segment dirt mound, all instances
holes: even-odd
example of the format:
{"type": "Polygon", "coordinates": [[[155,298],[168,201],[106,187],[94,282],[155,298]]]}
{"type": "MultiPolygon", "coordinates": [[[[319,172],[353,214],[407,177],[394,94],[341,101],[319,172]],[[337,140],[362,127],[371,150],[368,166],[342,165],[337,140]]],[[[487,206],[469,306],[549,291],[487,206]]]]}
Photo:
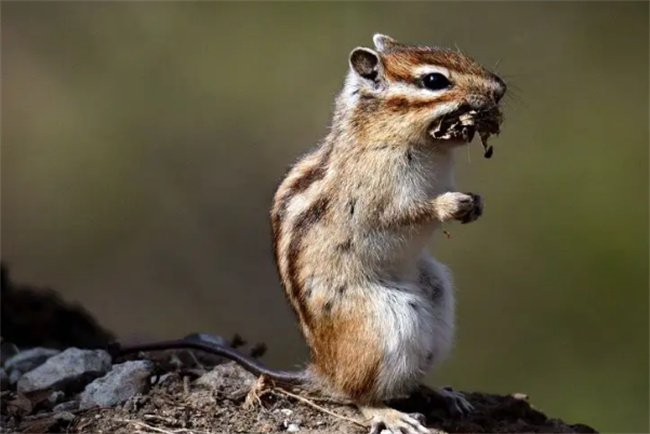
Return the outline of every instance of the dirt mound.
{"type": "MultiPolygon", "coordinates": [[[[111,360],[107,352],[87,348],[104,348],[112,337],[82,307],[65,304],[53,291],[13,284],[2,266],[2,391],[0,395],[0,433],[80,433],[84,432],[188,434],[234,432],[278,433],[285,432],[314,433],[368,433],[358,412],[350,405],[315,396],[300,390],[287,390],[269,385],[261,387],[258,379],[237,365],[210,354],[184,350],[137,354],[118,360],[111,360]]],[[[448,413],[439,396],[431,389],[423,387],[409,398],[390,403],[397,409],[425,414],[427,426],[451,433],[487,432],[516,433],[539,432],[574,433],[594,433],[595,429],[579,424],[572,425],[548,417],[530,405],[525,395],[503,396],[468,392],[466,396],[476,411],[463,419],[448,413]]],[[[239,336],[229,341],[218,337],[234,349],[247,345],[239,336]]],[[[266,348],[255,344],[247,350],[252,357],[260,357],[266,348]]]]}
{"type": "MultiPolygon", "coordinates": [[[[53,411],[48,405],[47,393],[25,396],[12,392],[4,392],[2,396],[3,433],[35,433],[58,432],[71,433],[92,432],[131,433],[135,432],[184,433],[258,432],[263,433],[301,432],[306,433],[366,433],[367,429],[360,425],[361,419],[356,410],[349,405],[329,401],[325,398],[313,397],[300,390],[288,390],[270,387],[259,392],[259,400],[246,400],[257,379],[230,361],[210,369],[177,369],[172,372],[157,371],[155,378],[156,382],[147,393],[137,395],[115,408],[53,411]]],[[[471,433],[491,432],[514,433],[541,432],[572,433],[594,433],[594,429],[581,424],[570,425],[556,419],[552,419],[532,407],[523,395],[502,396],[468,392],[467,397],[477,410],[469,416],[461,419],[448,414],[436,401],[436,395],[429,389],[423,388],[408,399],[393,403],[400,410],[421,412],[426,415],[427,425],[451,433],[471,433]]]]}

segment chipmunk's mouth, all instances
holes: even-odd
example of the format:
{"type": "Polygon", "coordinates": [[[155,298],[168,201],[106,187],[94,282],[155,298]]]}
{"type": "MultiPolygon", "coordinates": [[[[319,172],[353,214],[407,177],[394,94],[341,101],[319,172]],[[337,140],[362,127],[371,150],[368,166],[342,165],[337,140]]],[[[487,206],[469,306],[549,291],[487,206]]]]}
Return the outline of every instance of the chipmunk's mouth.
{"type": "Polygon", "coordinates": [[[460,144],[471,143],[477,131],[484,149],[486,158],[491,158],[493,147],[488,144],[488,140],[491,135],[498,135],[500,132],[500,126],[502,122],[502,113],[497,105],[491,107],[477,110],[473,109],[468,106],[464,106],[435,120],[432,124],[429,130],[429,134],[437,141],[443,141],[455,144],[460,144]]]}

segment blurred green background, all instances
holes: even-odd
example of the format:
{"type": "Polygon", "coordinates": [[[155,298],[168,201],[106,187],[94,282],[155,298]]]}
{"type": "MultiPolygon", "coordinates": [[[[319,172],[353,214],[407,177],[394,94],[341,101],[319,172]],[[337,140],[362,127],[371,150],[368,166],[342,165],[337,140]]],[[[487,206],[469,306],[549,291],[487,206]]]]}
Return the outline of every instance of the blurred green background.
{"type": "Polygon", "coordinates": [[[486,214],[472,226],[450,225],[451,239],[440,237],[434,252],[453,269],[458,291],[458,338],[455,355],[428,380],[466,390],[528,393],[537,407],[570,423],[585,423],[605,432],[648,432],[648,2],[298,3],[2,2],[2,256],[18,281],[54,286],[69,300],[78,300],[121,337],[174,337],[196,330],[229,336],[236,332],[269,345],[268,364],[287,368],[304,362],[307,353],[281,291],[272,259],[268,210],[274,190],[289,163],[325,134],[334,95],[342,84],[351,48],[370,44],[373,32],[383,32],[405,42],[456,46],[502,74],[510,86],[503,134],[493,141],[496,156],[485,161],[479,144],[458,153],[459,188],[483,194],[486,214]]]}

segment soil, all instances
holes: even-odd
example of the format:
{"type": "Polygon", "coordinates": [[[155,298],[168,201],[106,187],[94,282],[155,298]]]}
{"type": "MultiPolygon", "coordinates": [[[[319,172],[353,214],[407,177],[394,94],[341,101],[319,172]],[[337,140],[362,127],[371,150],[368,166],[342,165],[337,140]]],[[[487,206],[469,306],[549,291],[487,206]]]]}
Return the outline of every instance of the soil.
{"type": "MultiPolygon", "coordinates": [[[[298,389],[287,390],[270,384],[261,385],[260,381],[237,365],[215,356],[182,350],[153,353],[142,353],[129,356],[129,360],[142,359],[152,360],[156,366],[152,385],[146,393],[137,395],[118,407],[55,412],[49,399],[53,392],[48,390],[22,396],[11,388],[0,393],[0,434],[17,433],[135,433],[189,434],[254,432],[259,433],[278,433],[283,432],[365,434],[369,429],[360,425],[361,417],[355,408],[345,403],[335,402],[298,389]]],[[[101,328],[81,307],[65,305],[53,292],[11,285],[3,266],[2,299],[2,336],[6,343],[10,335],[17,347],[53,345],[57,348],[102,346],[111,338],[110,333],[101,328]],[[16,306],[16,300],[38,300],[36,311],[30,309],[30,303],[20,304],[24,318],[18,318],[15,312],[6,311],[7,304],[16,306]],[[66,330],[78,330],[88,328],[86,334],[72,333],[66,330]],[[65,324],[57,323],[57,318],[65,318],[65,324]],[[54,316],[42,313],[60,312],[54,316]],[[17,329],[24,326],[27,331],[17,329]]],[[[550,418],[530,404],[524,394],[498,395],[475,392],[464,392],[476,410],[466,417],[450,414],[434,391],[424,386],[409,397],[389,404],[402,411],[422,413],[426,418],[427,426],[450,433],[524,433],[543,432],[566,433],[596,433],[593,428],[580,424],[568,424],[558,419],[550,418]]],[[[254,358],[264,354],[264,347],[256,344],[248,351],[254,358]]],[[[229,344],[234,347],[246,346],[241,338],[235,337],[229,344]]],[[[77,396],[66,396],[63,401],[73,399],[77,396]]]]}
{"type": "MultiPolygon", "coordinates": [[[[294,423],[301,433],[322,433],[365,434],[369,430],[343,418],[361,422],[361,417],[352,406],[309,394],[298,389],[287,390],[270,385],[256,392],[259,400],[247,398],[257,379],[232,362],[220,364],[214,368],[216,380],[207,385],[199,380],[202,374],[209,371],[206,367],[188,369],[184,367],[165,373],[162,367],[173,365],[148,356],[155,361],[164,380],[153,386],[149,392],[135,397],[115,408],[80,410],[72,412],[55,413],[42,404],[46,395],[25,397],[12,392],[3,392],[1,412],[5,419],[1,433],[44,433],[51,432],[74,433],[89,432],[126,434],[136,432],[181,433],[238,433],[242,432],[271,433],[289,432],[290,425],[294,423]],[[304,401],[286,394],[287,392],[305,398],[322,409],[316,408],[304,401]]],[[[426,417],[427,426],[450,433],[524,433],[543,432],[566,433],[596,433],[593,428],[579,424],[567,424],[557,419],[550,418],[529,404],[526,395],[505,396],[468,392],[466,396],[475,408],[475,412],[463,418],[450,414],[438,401],[438,396],[429,388],[423,387],[408,398],[391,404],[402,411],[423,413],[426,417]]]]}

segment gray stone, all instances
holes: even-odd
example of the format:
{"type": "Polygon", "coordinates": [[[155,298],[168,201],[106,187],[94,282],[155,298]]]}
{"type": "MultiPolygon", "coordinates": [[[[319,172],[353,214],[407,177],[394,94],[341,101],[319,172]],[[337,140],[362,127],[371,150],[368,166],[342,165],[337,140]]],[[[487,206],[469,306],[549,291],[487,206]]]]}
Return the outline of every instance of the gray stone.
{"type": "Polygon", "coordinates": [[[26,373],[45,363],[50,357],[60,353],[59,350],[41,347],[37,347],[22,351],[8,359],[3,366],[7,371],[18,370],[24,373],[26,373]]]}
{"type": "Polygon", "coordinates": [[[80,409],[85,409],[97,406],[102,407],[111,407],[122,403],[126,401],[137,394],[142,393],[150,386],[150,379],[154,366],[150,361],[144,360],[131,361],[120,364],[114,365],[111,371],[103,377],[99,378],[88,384],[81,395],[80,404],[80,409]]]}
{"type": "Polygon", "coordinates": [[[52,411],[56,413],[61,412],[67,412],[77,410],[79,407],[79,402],[76,400],[71,400],[69,401],[63,402],[53,407],[52,411]]]}
{"type": "Polygon", "coordinates": [[[53,406],[61,402],[65,397],[65,393],[61,391],[53,391],[48,398],[48,402],[49,402],[51,406],[53,406]]]}
{"type": "Polygon", "coordinates": [[[76,348],[70,348],[50,358],[43,364],[23,375],[18,381],[17,388],[20,393],[24,393],[51,388],[55,390],[75,391],[81,388],[90,381],[105,374],[111,368],[111,359],[109,354],[102,350],[83,350],[76,348]]]}
{"type": "Polygon", "coordinates": [[[292,422],[287,419],[283,420],[282,425],[285,429],[286,431],[291,432],[298,432],[300,429],[300,423],[296,422],[292,422]]]}
{"type": "Polygon", "coordinates": [[[252,374],[242,369],[234,362],[216,365],[212,370],[204,374],[195,381],[195,385],[203,386],[216,391],[226,385],[236,382],[246,387],[252,387],[256,380],[256,377],[252,374]]]}
{"type": "Polygon", "coordinates": [[[163,384],[164,383],[173,377],[173,373],[168,372],[168,373],[163,374],[156,377],[151,377],[150,381],[152,385],[156,384],[157,385],[163,384]]]}
{"type": "Polygon", "coordinates": [[[60,411],[62,412],[55,413],[53,417],[56,420],[64,421],[66,422],[70,422],[74,420],[76,416],[72,413],[65,411],[60,411]]]}

